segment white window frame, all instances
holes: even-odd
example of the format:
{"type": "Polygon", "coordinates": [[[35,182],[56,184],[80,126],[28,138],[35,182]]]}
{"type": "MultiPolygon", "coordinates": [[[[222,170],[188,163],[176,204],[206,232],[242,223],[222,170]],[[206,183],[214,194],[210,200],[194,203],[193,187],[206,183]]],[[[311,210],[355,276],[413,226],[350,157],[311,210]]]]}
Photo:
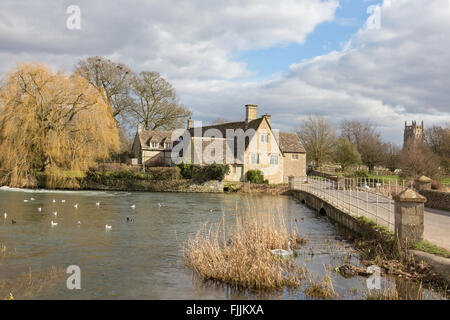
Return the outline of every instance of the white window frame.
{"type": "Polygon", "coordinates": [[[292,160],[299,160],[299,155],[297,154],[292,154],[291,157],[292,160]]]}
{"type": "Polygon", "coordinates": [[[260,135],[260,142],[263,143],[268,143],[268,135],[267,133],[263,133],[261,134],[260,135]]]}
{"type": "Polygon", "coordinates": [[[257,153],[251,153],[250,156],[250,163],[253,164],[259,164],[259,154],[257,153]]]}
{"type": "Polygon", "coordinates": [[[278,154],[271,154],[270,157],[270,164],[273,165],[278,165],[279,158],[278,154]]]}
{"type": "Polygon", "coordinates": [[[151,142],[151,147],[155,149],[159,148],[159,143],[155,142],[151,142]]]}

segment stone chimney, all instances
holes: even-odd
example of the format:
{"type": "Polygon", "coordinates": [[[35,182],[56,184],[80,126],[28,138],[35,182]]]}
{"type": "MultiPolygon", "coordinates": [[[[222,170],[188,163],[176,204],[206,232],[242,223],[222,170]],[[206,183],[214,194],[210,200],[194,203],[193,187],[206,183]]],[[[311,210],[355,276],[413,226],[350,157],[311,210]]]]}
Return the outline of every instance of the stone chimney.
{"type": "Polygon", "coordinates": [[[189,129],[193,128],[194,124],[193,126],[193,122],[192,118],[189,118],[187,121],[187,129],[189,129]]]}
{"type": "Polygon", "coordinates": [[[257,119],[257,109],[258,105],[248,104],[246,106],[245,104],[246,112],[246,116],[245,120],[247,123],[253,120],[257,119]]]}
{"type": "Polygon", "coordinates": [[[139,123],[138,122],[137,128],[137,132],[140,133],[142,132],[142,125],[139,123]]]}
{"type": "Polygon", "coordinates": [[[266,113],[263,117],[267,120],[268,124],[271,125],[271,115],[270,115],[266,113]]]}

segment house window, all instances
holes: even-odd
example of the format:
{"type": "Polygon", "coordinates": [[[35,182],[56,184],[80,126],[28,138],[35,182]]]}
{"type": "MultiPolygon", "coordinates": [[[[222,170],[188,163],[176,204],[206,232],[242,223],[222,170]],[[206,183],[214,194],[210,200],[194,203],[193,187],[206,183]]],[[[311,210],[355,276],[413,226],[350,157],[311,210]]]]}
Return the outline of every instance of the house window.
{"type": "Polygon", "coordinates": [[[259,154],[255,153],[251,153],[251,164],[259,164],[259,154]]]}
{"type": "Polygon", "coordinates": [[[171,148],[171,144],[169,143],[164,143],[164,148],[166,149],[170,149],[171,148]]]}
{"type": "Polygon", "coordinates": [[[298,160],[299,158],[298,154],[292,154],[292,159],[294,160],[298,160]]]}
{"type": "Polygon", "coordinates": [[[267,143],[268,141],[268,134],[262,134],[261,133],[260,138],[261,143],[267,143]]]}
{"type": "Polygon", "coordinates": [[[156,142],[151,142],[151,147],[154,148],[158,148],[159,146],[160,145],[156,142]]]}
{"type": "Polygon", "coordinates": [[[278,154],[272,154],[270,158],[270,164],[273,165],[278,165],[278,154]]]}

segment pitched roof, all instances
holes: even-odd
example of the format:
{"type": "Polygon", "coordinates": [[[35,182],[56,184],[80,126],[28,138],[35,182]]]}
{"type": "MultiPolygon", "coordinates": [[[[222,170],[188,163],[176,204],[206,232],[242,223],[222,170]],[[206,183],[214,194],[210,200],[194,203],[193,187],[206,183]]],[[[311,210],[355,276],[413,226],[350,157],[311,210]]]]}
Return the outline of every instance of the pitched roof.
{"type": "Polygon", "coordinates": [[[144,130],[138,133],[138,134],[142,148],[150,147],[150,142],[155,142],[160,144],[167,143],[172,143],[171,136],[172,138],[172,131],[158,131],[148,130],[144,130]]]}
{"type": "Polygon", "coordinates": [[[190,128],[189,131],[191,136],[194,136],[194,130],[197,129],[202,129],[201,135],[204,136],[205,132],[209,129],[216,129],[220,131],[224,139],[226,136],[226,131],[227,129],[231,129],[235,130],[240,129],[244,130],[251,129],[257,130],[257,129],[263,120],[263,117],[256,119],[248,122],[248,124],[246,121],[232,122],[225,123],[214,125],[200,127],[190,128]]]}
{"type": "Polygon", "coordinates": [[[297,134],[293,133],[279,132],[280,148],[283,153],[306,153],[306,152],[297,134]]]}

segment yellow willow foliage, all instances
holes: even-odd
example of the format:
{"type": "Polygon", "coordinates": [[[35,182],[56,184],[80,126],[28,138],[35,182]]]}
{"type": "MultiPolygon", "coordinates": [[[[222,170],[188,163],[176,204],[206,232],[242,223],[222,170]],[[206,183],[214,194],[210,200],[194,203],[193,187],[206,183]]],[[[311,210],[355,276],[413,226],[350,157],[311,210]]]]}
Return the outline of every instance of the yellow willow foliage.
{"type": "Polygon", "coordinates": [[[67,75],[61,72],[54,73],[43,65],[35,64],[23,64],[18,66],[8,74],[0,88],[0,165],[4,174],[3,183],[19,187],[36,185],[36,172],[43,171],[49,178],[62,178],[64,170],[85,170],[99,160],[107,159],[112,151],[118,151],[119,141],[118,131],[109,105],[105,103],[99,92],[90,86],[85,79],[76,75],[67,75]]]}

